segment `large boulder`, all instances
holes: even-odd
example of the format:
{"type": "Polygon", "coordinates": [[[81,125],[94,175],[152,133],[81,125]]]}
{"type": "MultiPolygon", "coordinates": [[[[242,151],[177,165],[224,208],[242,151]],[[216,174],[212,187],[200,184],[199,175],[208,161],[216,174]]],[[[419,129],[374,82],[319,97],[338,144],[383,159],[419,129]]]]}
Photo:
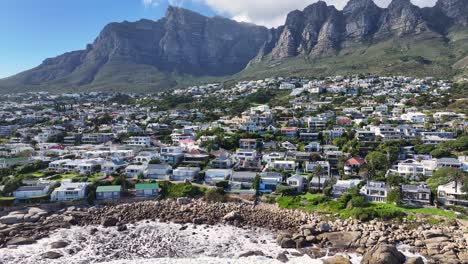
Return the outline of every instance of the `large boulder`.
{"type": "Polygon", "coordinates": [[[57,259],[62,257],[63,255],[57,252],[51,251],[47,251],[49,252],[46,252],[41,255],[43,258],[50,259],[57,259]]]}
{"type": "Polygon", "coordinates": [[[177,198],[177,204],[181,205],[185,205],[190,203],[190,199],[186,197],[181,197],[177,198]]]}
{"type": "Polygon", "coordinates": [[[61,240],[59,241],[53,242],[49,244],[50,248],[53,249],[65,248],[66,247],[69,245],[67,242],[61,240]]]}
{"type": "Polygon", "coordinates": [[[343,256],[339,255],[340,256],[336,256],[329,258],[323,260],[323,264],[352,264],[348,257],[347,258],[343,256]]]}
{"type": "Polygon", "coordinates": [[[283,253],[279,253],[276,259],[281,262],[284,263],[288,262],[289,260],[287,256],[286,257],[286,253],[282,252],[283,253]]]}
{"type": "Polygon", "coordinates": [[[261,251],[257,250],[255,251],[248,251],[239,255],[239,258],[245,257],[258,256],[264,256],[264,253],[261,251]]]}
{"type": "Polygon", "coordinates": [[[386,244],[380,244],[373,247],[364,254],[361,264],[404,264],[406,259],[404,255],[400,252],[399,252],[395,246],[386,244]]]}
{"type": "Polygon", "coordinates": [[[223,217],[223,220],[228,221],[241,220],[242,217],[241,217],[240,213],[236,211],[233,211],[227,214],[223,217]]]}
{"type": "Polygon", "coordinates": [[[32,244],[36,242],[37,241],[31,238],[23,237],[16,237],[11,239],[5,244],[8,245],[25,245],[32,244]]]}
{"type": "Polygon", "coordinates": [[[12,212],[5,216],[1,217],[0,218],[0,223],[9,225],[12,224],[22,223],[24,220],[24,213],[16,211],[14,212],[12,212]]]}
{"type": "Polygon", "coordinates": [[[317,236],[318,241],[319,240],[326,241],[330,244],[335,248],[347,249],[348,248],[352,247],[353,243],[359,239],[360,237],[360,233],[358,232],[330,232],[328,233],[324,233],[317,236]]]}
{"type": "Polygon", "coordinates": [[[324,222],[320,222],[322,223],[319,223],[318,228],[319,231],[323,233],[324,232],[329,232],[331,231],[331,227],[328,223],[324,222]]]}
{"type": "Polygon", "coordinates": [[[107,227],[116,226],[118,222],[118,219],[114,217],[105,217],[101,219],[101,224],[103,227],[107,227]]]}
{"type": "Polygon", "coordinates": [[[424,264],[424,262],[422,258],[420,257],[411,257],[413,258],[409,258],[405,263],[406,264],[424,264]]]}
{"type": "Polygon", "coordinates": [[[296,248],[296,240],[295,242],[292,238],[284,237],[279,244],[280,244],[281,248],[296,248]]]}

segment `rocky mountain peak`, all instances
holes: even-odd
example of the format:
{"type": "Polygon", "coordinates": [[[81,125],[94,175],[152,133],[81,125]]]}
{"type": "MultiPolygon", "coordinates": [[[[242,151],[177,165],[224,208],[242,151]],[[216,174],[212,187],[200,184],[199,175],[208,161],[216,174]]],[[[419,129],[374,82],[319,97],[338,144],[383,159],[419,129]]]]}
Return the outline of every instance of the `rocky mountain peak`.
{"type": "Polygon", "coordinates": [[[381,20],[381,25],[379,31],[380,36],[385,36],[390,34],[403,35],[411,33],[417,33],[428,30],[427,23],[423,19],[422,14],[420,8],[412,4],[410,0],[392,0],[387,9],[383,13],[381,20]]]}
{"type": "Polygon", "coordinates": [[[149,88],[174,85],[175,81],[170,74],[180,74],[196,76],[226,76],[240,72],[247,66],[267,59],[273,61],[296,56],[311,58],[330,56],[337,54],[350,54],[355,47],[363,47],[377,43],[383,40],[395,40],[429,32],[432,37],[439,37],[444,42],[451,30],[465,30],[468,23],[468,0],[438,0],[435,7],[420,8],[412,4],[410,0],[393,0],[387,8],[380,8],[371,0],[349,0],[342,12],[320,0],[301,10],[296,10],[289,13],[284,25],[272,29],[218,17],[207,17],[187,9],[171,6],[167,7],[166,16],[156,21],[144,19],[134,22],[111,23],[106,26],[92,44],[88,44],[85,49],[68,53],[45,60],[42,64],[35,68],[0,81],[0,87],[14,88],[23,86],[46,87],[52,86],[59,88],[63,86],[78,88],[84,86],[110,88],[117,83],[123,87],[128,85],[149,88]]]}
{"type": "Polygon", "coordinates": [[[361,12],[364,10],[375,9],[381,9],[371,0],[350,0],[343,9],[343,13],[346,15],[349,15],[361,12]]]}
{"type": "Polygon", "coordinates": [[[343,10],[343,13],[346,17],[346,36],[351,38],[360,39],[368,36],[373,33],[378,29],[378,25],[379,21],[382,11],[372,0],[350,0],[347,4],[343,10]]]}
{"type": "Polygon", "coordinates": [[[438,9],[448,17],[465,26],[467,26],[468,24],[468,0],[438,0],[435,6],[436,9],[438,9]]]}

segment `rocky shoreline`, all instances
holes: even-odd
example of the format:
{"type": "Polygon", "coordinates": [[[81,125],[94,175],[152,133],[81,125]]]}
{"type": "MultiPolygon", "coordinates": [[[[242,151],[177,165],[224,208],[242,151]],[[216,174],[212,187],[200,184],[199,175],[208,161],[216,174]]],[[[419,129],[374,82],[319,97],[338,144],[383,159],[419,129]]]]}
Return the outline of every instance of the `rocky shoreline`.
{"type": "MultiPolygon", "coordinates": [[[[151,201],[94,207],[69,207],[58,210],[45,210],[38,208],[27,208],[17,211],[0,213],[0,247],[12,246],[35,243],[36,240],[47,237],[53,230],[75,226],[101,225],[107,227],[115,226],[119,231],[125,231],[128,224],[149,220],[167,221],[182,224],[181,228],[188,224],[201,225],[215,225],[220,223],[245,228],[259,227],[269,229],[278,233],[277,244],[284,248],[295,248],[303,254],[307,254],[314,258],[323,257],[327,251],[336,252],[354,252],[364,255],[362,263],[421,263],[422,258],[405,260],[393,245],[400,244],[410,245],[413,250],[426,257],[428,263],[468,263],[468,229],[455,221],[449,226],[432,226],[417,220],[399,224],[376,221],[364,222],[356,220],[328,220],[327,216],[295,210],[281,209],[274,205],[266,204],[255,206],[245,203],[207,203],[201,200],[180,198],[176,200],[151,201]]],[[[350,263],[346,258],[338,257],[326,260],[326,263],[350,263]]],[[[286,262],[288,256],[279,254],[278,260],[286,262]]],[[[44,258],[57,258],[61,256],[51,253],[44,258]]]]}

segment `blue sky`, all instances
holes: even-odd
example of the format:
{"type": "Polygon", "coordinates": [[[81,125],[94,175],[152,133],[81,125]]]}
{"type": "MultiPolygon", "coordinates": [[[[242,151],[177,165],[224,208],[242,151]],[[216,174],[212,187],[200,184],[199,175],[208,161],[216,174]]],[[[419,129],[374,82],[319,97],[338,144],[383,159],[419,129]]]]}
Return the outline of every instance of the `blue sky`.
{"type": "MultiPolygon", "coordinates": [[[[56,56],[69,51],[84,49],[87,43],[91,43],[105,25],[111,22],[134,21],[144,18],[155,20],[163,16],[169,3],[187,8],[209,16],[217,14],[240,21],[250,22],[271,27],[277,26],[283,23],[288,12],[297,9],[302,9],[318,0],[0,0],[0,79],[39,65],[44,59],[56,56]]],[[[421,6],[433,6],[436,0],[410,0],[415,4],[421,6]]],[[[348,0],[324,0],[329,4],[334,5],[341,10],[348,0]]],[[[391,0],[373,0],[376,4],[385,8],[391,0]]]]}
{"type": "MultiPolygon", "coordinates": [[[[8,76],[39,65],[45,58],[52,57],[73,50],[84,49],[87,43],[91,43],[103,27],[110,22],[129,21],[134,21],[142,18],[157,19],[163,16],[168,5],[167,1],[159,1],[158,4],[144,5],[142,0],[0,0],[0,78],[8,76]]],[[[213,10],[202,4],[194,4],[190,3],[184,4],[189,8],[208,15],[214,15],[213,10]]]]}

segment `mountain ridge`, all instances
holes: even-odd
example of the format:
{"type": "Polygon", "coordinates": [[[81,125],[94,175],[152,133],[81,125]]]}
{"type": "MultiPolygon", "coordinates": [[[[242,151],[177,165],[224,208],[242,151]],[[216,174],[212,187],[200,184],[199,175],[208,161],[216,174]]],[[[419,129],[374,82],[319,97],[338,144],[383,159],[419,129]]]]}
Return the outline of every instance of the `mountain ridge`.
{"type": "Polygon", "coordinates": [[[53,58],[45,59],[41,65],[13,76],[0,80],[0,92],[91,90],[130,90],[151,92],[204,80],[218,80],[223,78],[255,76],[255,69],[262,68],[266,75],[269,67],[289,61],[309,62],[303,67],[292,65],[283,71],[272,70],[272,74],[288,73],[295,74],[313,74],[307,68],[329,68],[333,61],[337,66],[336,72],[346,72],[340,65],[349,61],[349,73],[359,70],[371,72],[380,72],[372,68],[387,57],[389,62],[412,68],[407,70],[390,67],[396,73],[418,72],[418,67],[429,70],[420,73],[448,75],[465,74],[467,67],[468,45],[464,44],[468,38],[468,0],[439,0],[434,7],[420,8],[412,4],[410,0],[393,0],[387,8],[380,8],[371,0],[350,0],[341,11],[323,1],[316,2],[301,10],[295,10],[289,13],[284,25],[272,29],[248,23],[243,23],[217,16],[207,17],[189,10],[170,6],[164,17],[156,21],[144,19],[133,22],[110,23],[104,27],[96,39],[83,50],[68,52],[53,58]],[[384,49],[391,55],[372,50],[387,43],[394,43],[384,49]],[[420,49],[421,43],[425,43],[427,51],[420,49]],[[297,71],[288,68],[305,68],[297,71]]]}

